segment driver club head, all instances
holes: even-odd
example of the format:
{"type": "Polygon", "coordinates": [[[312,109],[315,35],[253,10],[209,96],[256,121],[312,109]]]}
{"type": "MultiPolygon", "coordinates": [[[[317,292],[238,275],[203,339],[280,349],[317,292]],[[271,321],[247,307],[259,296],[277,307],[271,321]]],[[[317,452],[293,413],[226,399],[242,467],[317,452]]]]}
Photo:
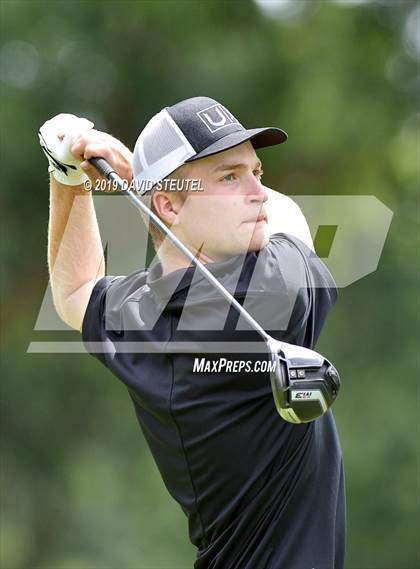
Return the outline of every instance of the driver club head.
{"type": "Polygon", "coordinates": [[[275,363],[275,368],[271,374],[271,382],[274,399],[277,410],[284,420],[297,424],[309,422],[324,414],[336,399],[341,383],[339,375],[336,369],[328,360],[318,353],[307,348],[278,341],[274,340],[268,343],[272,359],[275,363]]]}

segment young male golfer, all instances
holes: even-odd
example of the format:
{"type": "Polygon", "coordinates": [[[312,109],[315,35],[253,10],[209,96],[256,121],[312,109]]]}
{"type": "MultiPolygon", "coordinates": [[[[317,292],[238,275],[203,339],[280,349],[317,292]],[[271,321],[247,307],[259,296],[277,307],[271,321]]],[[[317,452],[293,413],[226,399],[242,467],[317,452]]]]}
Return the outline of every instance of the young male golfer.
{"type": "Polygon", "coordinates": [[[133,402],[137,418],[166,487],[188,517],[190,539],[197,548],[196,569],[343,569],[346,527],[343,463],[339,440],[331,410],[310,423],[292,424],[282,419],[276,410],[263,354],[248,349],[256,336],[186,258],[155,228],[149,226],[158,255],[149,270],[143,267],[127,276],[105,276],[103,251],[91,194],[85,190],[84,182],[94,183],[99,176],[87,159],[102,156],[128,184],[134,178],[138,194],[173,232],[274,337],[292,344],[313,348],[336,296],[334,280],[313,251],[308,229],[300,210],[291,200],[261,185],[262,166],[255,149],[283,143],[288,135],[276,128],[245,129],[225,106],[208,97],[195,97],[166,108],[152,118],[140,135],[133,155],[122,143],[107,134],[93,130],[92,122],[69,115],[59,115],[42,126],[39,139],[50,161],[51,193],[49,236],[49,266],[55,307],[62,320],[82,333],[86,347],[125,384],[133,402]],[[314,285],[311,296],[304,276],[309,267],[314,285]],[[161,182],[175,179],[176,185],[161,182]]]}

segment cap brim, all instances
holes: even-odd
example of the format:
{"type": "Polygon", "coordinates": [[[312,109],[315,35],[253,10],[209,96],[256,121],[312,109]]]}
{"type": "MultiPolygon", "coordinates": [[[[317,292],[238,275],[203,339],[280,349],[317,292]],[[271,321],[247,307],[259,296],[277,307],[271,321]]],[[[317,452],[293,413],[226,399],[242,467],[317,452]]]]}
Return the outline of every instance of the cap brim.
{"type": "Polygon", "coordinates": [[[288,134],[279,128],[271,127],[264,128],[250,129],[241,131],[237,131],[226,136],[220,139],[201,152],[186,160],[186,162],[190,162],[209,156],[216,154],[234,147],[247,141],[250,141],[255,149],[267,147],[283,143],[288,139],[288,134]]]}

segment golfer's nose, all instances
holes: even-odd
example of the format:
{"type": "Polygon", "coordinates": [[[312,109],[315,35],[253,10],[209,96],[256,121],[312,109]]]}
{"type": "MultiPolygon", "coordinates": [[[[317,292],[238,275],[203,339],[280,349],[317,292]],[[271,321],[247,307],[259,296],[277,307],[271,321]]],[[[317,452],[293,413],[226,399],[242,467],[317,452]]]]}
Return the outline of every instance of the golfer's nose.
{"type": "Polygon", "coordinates": [[[247,191],[246,193],[247,201],[256,203],[257,202],[262,204],[268,200],[268,193],[267,189],[262,184],[260,180],[253,175],[252,175],[247,186],[247,191]]]}

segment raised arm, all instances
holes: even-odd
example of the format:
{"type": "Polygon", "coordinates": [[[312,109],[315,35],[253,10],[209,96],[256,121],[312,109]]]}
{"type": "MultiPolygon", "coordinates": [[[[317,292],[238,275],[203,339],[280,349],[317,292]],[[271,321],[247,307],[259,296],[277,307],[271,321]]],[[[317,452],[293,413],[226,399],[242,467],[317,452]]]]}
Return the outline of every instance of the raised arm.
{"type": "Polygon", "coordinates": [[[51,175],[50,186],[50,204],[48,242],[48,265],[54,303],[57,312],[63,321],[73,328],[80,330],[83,321],[83,317],[95,282],[105,275],[105,266],[102,245],[93,202],[92,195],[81,186],[66,186],[58,182],[51,175]]]}
{"type": "MultiPolygon", "coordinates": [[[[99,175],[87,160],[94,156],[103,156],[124,179],[131,180],[132,174],[132,153],[121,142],[107,134],[91,129],[71,140],[70,151],[79,172],[79,176],[69,180],[63,179],[63,172],[56,173],[50,163],[50,201],[48,243],[48,264],[54,304],[61,319],[74,329],[81,330],[85,312],[93,288],[96,282],[105,275],[105,265],[102,245],[92,195],[85,187],[83,183],[74,185],[69,182],[90,178],[93,187],[99,175]],[[64,182],[58,181],[56,176],[64,182]]],[[[72,162],[68,160],[62,163],[67,166],[72,162]]],[[[59,133],[59,137],[63,138],[63,133],[59,133]]]]}

